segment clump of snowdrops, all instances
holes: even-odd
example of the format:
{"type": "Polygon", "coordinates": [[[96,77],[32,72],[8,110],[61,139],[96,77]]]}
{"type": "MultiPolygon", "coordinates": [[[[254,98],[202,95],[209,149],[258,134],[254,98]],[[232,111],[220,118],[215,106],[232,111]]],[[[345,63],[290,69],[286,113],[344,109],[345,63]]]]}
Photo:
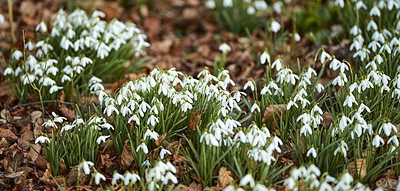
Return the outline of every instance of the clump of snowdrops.
{"type": "Polygon", "coordinates": [[[28,95],[34,92],[40,94],[44,100],[53,100],[63,92],[67,101],[71,95],[79,95],[80,92],[86,92],[89,80],[94,76],[98,76],[103,80],[118,80],[124,74],[130,72],[136,72],[146,63],[143,59],[138,62],[125,66],[126,62],[134,56],[137,56],[144,48],[150,46],[146,41],[146,36],[132,23],[123,23],[115,19],[109,22],[102,20],[105,15],[99,11],[94,11],[88,16],[85,11],[78,9],[68,15],[62,8],[55,16],[54,21],[49,28],[43,21],[36,27],[38,41],[35,43],[31,41],[27,42],[23,51],[13,49],[11,56],[10,65],[4,69],[4,73],[15,95],[24,103],[27,99],[28,95]]]}
{"type": "Polygon", "coordinates": [[[280,24],[273,19],[267,22],[266,17],[268,14],[272,14],[274,11],[280,13],[284,2],[278,1],[276,2],[269,7],[265,0],[207,0],[205,2],[205,6],[212,11],[213,14],[216,21],[221,28],[225,28],[230,31],[237,34],[246,34],[246,29],[248,33],[252,31],[257,27],[262,26],[267,23],[271,23],[271,25],[268,25],[268,29],[276,32],[280,29],[280,24]]]}

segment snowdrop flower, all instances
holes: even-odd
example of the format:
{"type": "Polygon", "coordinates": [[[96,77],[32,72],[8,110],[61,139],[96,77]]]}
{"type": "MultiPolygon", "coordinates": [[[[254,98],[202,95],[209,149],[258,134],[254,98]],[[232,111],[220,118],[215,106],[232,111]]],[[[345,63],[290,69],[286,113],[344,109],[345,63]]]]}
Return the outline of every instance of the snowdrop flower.
{"type": "Polygon", "coordinates": [[[253,4],[256,9],[261,10],[266,10],[268,6],[266,2],[262,0],[257,0],[259,1],[254,1],[254,2],[253,4]]]}
{"type": "Polygon", "coordinates": [[[257,103],[256,104],[255,102],[251,108],[251,112],[253,113],[255,111],[260,112],[260,108],[257,103]]]}
{"type": "Polygon", "coordinates": [[[110,47],[109,47],[102,42],[101,42],[97,50],[97,57],[101,59],[103,59],[108,56],[110,51],[111,51],[110,47]]]}
{"type": "Polygon", "coordinates": [[[325,60],[332,60],[332,57],[327,53],[323,50],[321,54],[321,55],[320,59],[321,63],[325,63],[325,60]]]}
{"type": "Polygon", "coordinates": [[[216,5],[215,6],[215,1],[213,0],[208,0],[207,2],[206,0],[205,6],[209,9],[214,9],[216,5]]]}
{"type": "Polygon", "coordinates": [[[171,152],[170,151],[163,148],[162,148],[160,152],[160,154],[159,154],[161,159],[164,159],[165,154],[171,155],[171,152]]]}
{"type": "Polygon", "coordinates": [[[255,182],[251,174],[248,174],[244,176],[240,181],[239,185],[241,186],[245,186],[249,184],[250,188],[253,188],[255,186],[255,182]]]}
{"type": "Polygon", "coordinates": [[[291,99],[287,105],[287,110],[290,110],[291,107],[294,106],[297,108],[298,108],[298,106],[295,102],[294,103],[291,99]]]}
{"type": "Polygon", "coordinates": [[[101,184],[100,183],[100,180],[106,181],[106,177],[100,173],[98,172],[96,172],[94,176],[96,186],[97,185],[101,184]]]}
{"type": "Polygon", "coordinates": [[[99,136],[96,141],[98,143],[96,144],[101,144],[101,143],[106,141],[106,139],[107,139],[111,136],[109,135],[105,136],[99,136]]]}
{"type": "Polygon", "coordinates": [[[275,33],[276,33],[280,30],[281,26],[277,21],[273,20],[270,27],[272,28],[270,30],[275,33]]]}
{"type": "Polygon", "coordinates": [[[23,53],[21,51],[17,50],[15,50],[12,55],[12,58],[15,60],[19,60],[22,56],[23,58],[23,53]]]}
{"type": "Polygon", "coordinates": [[[140,121],[137,115],[136,114],[134,115],[133,116],[129,118],[128,123],[132,123],[130,122],[134,121],[137,123],[135,124],[139,126],[140,125],[140,121]]]}
{"type": "Polygon", "coordinates": [[[347,143],[342,140],[339,147],[334,151],[334,156],[336,156],[336,155],[340,150],[341,154],[342,152],[345,158],[347,155],[348,146],[347,143]]]}
{"type": "Polygon", "coordinates": [[[45,21],[41,21],[36,27],[35,30],[38,31],[39,31],[39,30],[43,32],[47,32],[47,27],[45,23],[43,22],[45,21]]]}
{"type": "Polygon", "coordinates": [[[50,94],[52,94],[64,88],[62,87],[56,86],[52,86],[49,91],[50,94]]]}
{"type": "Polygon", "coordinates": [[[36,145],[39,141],[42,145],[43,144],[47,142],[50,143],[50,139],[44,136],[40,136],[36,138],[35,143],[36,145]]]}
{"type": "Polygon", "coordinates": [[[104,113],[107,113],[107,116],[111,116],[114,111],[118,116],[119,112],[118,110],[115,106],[111,104],[109,105],[105,108],[104,113]]]}
{"type": "Polygon", "coordinates": [[[270,56],[268,52],[268,51],[265,50],[261,55],[260,58],[260,62],[261,64],[265,64],[266,62],[271,63],[270,60],[270,56]]]}
{"type": "Polygon", "coordinates": [[[319,82],[316,86],[316,88],[318,92],[319,93],[320,93],[324,90],[324,86],[320,83],[319,82]]]}
{"type": "Polygon", "coordinates": [[[118,180],[125,180],[125,177],[122,175],[116,172],[114,172],[111,184],[114,185],[115,185],[118,180]]]}
{"type": "Polygon", "coordinates": [[[6,76],[12,74],[14,74],[14,72],[12,68],[11,67],[7,67],[4,71],[3,75],[6,76]]]}
{"type": "Polygon", "coordinates": [[[280,71],[282,67],[281,59],[279,58],[273,62],[271,68],[276,68],[277,71],[280,71]]]}
{"type": "Polygon", "coordinates": [[[83,168],[84,173],[88,175],[90,174],[90,166],[94,166],[94,163],[90,161],[85,161],[85,160],[79,164],[79,169],[82,169],[83,168]]]}
{"type": "Polygon", "coordinates": [[[226,7],[232,7],[233,6],[233,2],[232,1],[234,0],[223,0],[223,6],[226,7]]]}
{"type": "Polygon", "coordinates": [[[349,93],[349,95],[347,95],[346,99],[343,104],[343,107],[347,105],[347,106],[351,108],[353,105],[353,103],[357,105],[358,105],[356,99],[352,93],[349,93]]]}
{"type": "Polygon", "coordinates": [[[133,173],[131,173],[127,172],[125,175],[123,181],[124,179],[124,185],[126,186],[130,184],[128,183],[132,183],[132,184],[136,183],[136,182],[141,180],[141,179],[137,174],[133,173]]]}
{"type": "Polygon", "coordinates": [[[253,6],[249,6],[247,9],[247,14],[252,15],[256,13],[256,11],[254,7],[253,6]]]}
{"type": "Polygon", "coordinates": [[[388,144],[390,144],[392,142],[395,144],[393,145],[399,146],[399,141],[396,135],[394,135],[390,138],[389,139],[387,143],[388,144]]]}
{"type": "MultiPolygon", "coordinates": [[[[219,47],[219,49],[222,53],[226,54],[226,53],[231,51],[231,47],[226,43],[222,43],[219,47]]],[[[229,0],[231,1],[233,0],[229,0]]]]}
{"type": "Polygon", "coordinates": [[[147,140],[147,137],[149,137],[153,139],[153,140],[157,140],[159,136],[159,134],[157,132],[153,131],[153,132],[149,129],[147,129],[144,135],[144,140],[147,140]]]}
{"type": "Polygon", "coordinates": [[[206,144],[208,145],[212,144],[210,145],[217,146],[218,148],[219,144],[217,140],[213,134],[205,132],[200,138],[200,142],[204,142],[203,141],[204,138],[206,144]]]}
{"type": "Polygon", "coordinates": [[[374,140],[373,138],[372,146],[376,147],[377,149],[380,145],[384,145],[384,141],[379,135],[375,135],[374,140]]]}
{"type": "Polygon", "coordinates": [[[379,8],[376,6],[375,6],[370,10],[369,15],[371,16],[375,16],[380,17],[381,15],[379,8]]]}
{"type": "Polygon", "coordinates": [[[313,147],[309,149],[307,153],[307,156],[308,158],[311,153],[314,158],[318,157],[317,156],[317,155],[316,151],[314,147],[313,147]]]}
{"type": "Polygon", "coordinates": [[[253,91],[255,90],[254,84],[254,82],[251,77],[250,80],[244,85],[243,89],[246,90],[249,86],[252,92],[253,91]]]}
{"type": "Polygon", "coordinates": [[[136,152],[138,152],[140,148],[141,149],[142,149],[145,154],[149,153],[148,152],[148,149],[145,143],[142,143],[137,147],[136,152]]]}
{"type": "Polygon", "coordinates": [[[159,122],[158,118],[153,115],[152,115],[148,118],[147,123],[147,125],[151,124],[151,126],[155,126],[155,124],[159,122]]]}
{"type": "Polygon", "coordinates": [[[4,15],[0,14],[0,24],[3,24],[5,20],[5,19],[4,15]]]}
{"type": "Polygon", "coordinates": [[[298,42],[302,39],[301,38],[299,34],[297,33],[295,33],[294,36],[295,41],[298,42]]]}
{"type": "Polygon", "coordinates": [[[393,131],[397,132],[397,130],[396,126],[395,126],[391,123],[385,123],[380,127],[379,132],[380,134],[382,131],[382,129],[387,137],[390,136],[392,130],[393,128],[393,131]]]}

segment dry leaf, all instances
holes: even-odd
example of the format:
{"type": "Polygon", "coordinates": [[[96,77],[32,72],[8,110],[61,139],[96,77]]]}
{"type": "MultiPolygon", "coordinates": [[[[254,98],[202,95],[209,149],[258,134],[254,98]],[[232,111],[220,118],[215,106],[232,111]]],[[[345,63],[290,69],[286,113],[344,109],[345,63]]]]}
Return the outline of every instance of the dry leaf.
{"type": "Polygon", "coordinates": [[[231,171],[228,171],[225,167],[221,167],[223,168],[220,168],[219,172],[219,176],[217,180],[217,184],[220,188],[224,189],[225,188],[229,185],[230,185],[233,180],[233,175],[231,171]]]}
{"type": "Polygon", "coordinates": [[[5,109],[3,109],[0,113],[1,118],[5,119],[7,121],[12,121],[13,119],[9,111],[5,109]]]}
{"type": "Polygon", "coordinates": [[[0,142],[0,149],[7,148],[9,146],[9,142],[3,137],[0,142]]]}
{"type": "MultiPolygon", "coordinates": [[[[284,104],[280,104],[276,105],[269,105],[265,110],[263,118],[263,123],[267,123],[268,121],[272,121],[271,126],[272,130],[273,129],[279,126],[280,122],[280,118],[279,116],[286,112],[286,105],[284,104]],[[276,124],[275,122],[276,120],[276,124]]],[[[276,133],[279,135],[279,132],[276,133]]]]}
{"type": "Polygon", "coordinates": [[[126,140],[125,143],[121,156],[121,169],[126,169],[130,167],[132,163],[132,162],[134,159],[131,153],[130,143],[129,140],[126,140]]]}
{"type": "Polygon", "coordinates": [[[40,111],[32,111],[34,112],[30,113],[31,121],[33,123],[35,123],[37,119],[41,117],[42,116],[42,112],[40,111]]]}
{"type": "Polygon", "coordinates": [[[76,116],[75,110],[73,110],[69,108],[64,104],[58,104],[59,107],[58,107],[61,112],[65,118],[66,117],[68,120],[69,121],[73,121],[75,116],[76,116]]]}
{"type": "Polygon", "coordinates": [[[367,172],[367,163],[366,159],[357,159],[355,164],[353,160],[349,165],[350,171],[350,172],[353,177],[355,177],[356,173],[355,175],[356,171],[358,176],[361,179],[366,176],[367,172]],[[356,168],[357,165],[357,170],[356,168]]]}
{"type": "Polygon", "coordinates": [[[42,131],[42,125],[43,121],[42,118],[38,118],[35,123],[33,128],[34,136],[37,137],[41,135],[42,131]]]}
{"type": "Polygon", "coordinates": [[[201,191],[202,189],[202,188],[201,184],[198,184],[194,182],[192,182],[189,186],[187,190],[188,191],[201,191]]]}
{"type": "Polygon", "coordinates": [[[155,142],[156,145],[159,146],[160,146],[163,141],[164,140],[166,136],[168,131],[165,132],[160,136],[158,138],[155,142]]]}
{"type": "Polygon", "coordinates": [[[65,163],[64,159],[61,159],[60,163],[59,166],[60,164],[59,169],[59,174],[62,175],[66,175],[67,171],[67,167],[65,163]]]}
{"type": "Polygon", "coordinates": [[[201,114],[199,114],[199,111],[197,111],[190,117],[189,124],[189,129],[193,130],[194,131],[195,131],[199,122],[199,118],[201,118],[201,114]]]}
{"type": "Polygon", "coordinates": [[[52,176],[50,163],[47,163],[47,167],[45,173],[44,172],[43,177],[40,178],[40,181],[44,182],[45,184],[53,186],[57,186],[55,182],[52,180],[52,176]]]}
{"type": "Polygon", "coordinates": [[[6,129],[0,128],[0,138],[5,138],[9,140],[17,140],[18,138],[10,129],[6,129]]]}
{"type": "Polygon", "coordinates": [[[28,150],[30,148],[29,143],[29,142],[34,140],[34,136],[32,131],[25,131],[25,132],[21,134],[21,136],[18,140],[19,146],[24,150],[28,150]]]}
{"type": "Polygon", "coordinates": [[[31,145],[32,147],[29,152],[26,156],[27,159],[33,162],[35,162],[39,155],[38,152],[40,152],[41,148],[41,145],[39,144],[33,144],[31,145]]]}

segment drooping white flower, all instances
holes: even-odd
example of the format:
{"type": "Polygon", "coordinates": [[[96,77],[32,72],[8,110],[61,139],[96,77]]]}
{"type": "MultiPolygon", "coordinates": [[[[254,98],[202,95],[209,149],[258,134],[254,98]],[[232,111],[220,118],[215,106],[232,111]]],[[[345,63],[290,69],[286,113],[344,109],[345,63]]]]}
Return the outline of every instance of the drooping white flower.
{"type": "Polygon", "coordinates": [[[273,62],[271,68],[276,68],[277,71],[280,71],[282,67],[281,59],[279,58],[273,62]]]}
{"type": "Polygon", "coordinates": [[[280,30],[281,26],[277,21],[273,20],[271,24],[270,29],[272,32],[276,33],[280,30]]]}
{"type": "Polygon", "coordinates": [[[207,0],[205,4],[205,6],[209,9],[214,9],[216,5],[215,6],[215,1],[213,0],[207,0]]]}
{"type": "Polygon", "coordinates": [[[163,148],[162,148],[159,155],[161,159],[164,159],[165,154],[171,155],[171,152],[170,151],[163,148]]]}
{"type": "Polygon", "coordinates": [[[255,186],[255,182],[254,179],[251,174],[248,174],[244,176],[240,181],[239,185],[244,186],[249,185],[251,189],[252,188],[255,186]]]}
{"type": "Polygon", "coordinates": [[[19,60],[22,56],[23,58],[23,53],[21,51],[17,50],[15,50],[12,55],[12,58],[15,60],[19,60]]]}
{"type": "Polygon", "coordinates": [[[142,149],[145,154],[149,153],[148,152],[148,149],[146,144],[144,143],[142,143],[137,147],[136,152],[138,152],[140,148],[141,149],[142,149]]]}
{"type": "Polygon", "coordinates": [[[379,135],[375,135],[374,140],[373,138],[372,146],[376,147],[377,148],[381,146],[379,145],[384,145],[384,141],[379,135]]]}
{"type": "Polygon", "coordinates": [[[264,51],[261,55],[260,58],[260,62],[261,64],[265,64],[266,62],[271,63],[270,59],[270,55],[269,55],[268,51],[264,51]]]}
{"type": "Polygon", "coordinates": [[[79,164],[79,169],[82,169],[83,168],[84,173],[88,175],[90,174],[90,166],[94,166],[94,163],[90,161],[85,161],[85,160],[79,164]]]}
{"type": "Polygon", "coordinates": [[[106,141],[106,139],[107,139],[111,136],[109,135],[105,136],[99,136],[96,141],[98,143],[96,144],[101,144],[101,143],[106,141]]]}
{"type": "Polygon", "coordinates": [[[47,142],[50,143],[50,139],[47,137],[44,136],[40,136],[36,138],[35,143],[36,144],[40,142],[42,144],[47,142]]]}
{"type": "Polygon", "coordinates": [[[124,185],[126,186],[130,184],[130,183],[135,184],[136,182],[141,180],[141,178],[139,177],[140,176],[134,173],[127,172],[124,177],[123,182],[124,180],[124,185]]]}
{"type": "Polygon", "coordinates": [[[233,6],[233,2],[232,1],[234,0],[223,0],[223,6],[226,7],[232,7],[233,6]]]}
{"type": "Polygon", "coordinates": [[[45,21],[41,21],[36,27],[35,30],[38,31],[39,31],[39,30],[43,32],[47,32],[47,27],[45,23],[43,22],[45,21]]]}
{"type": "Polygon", "coordinates": [[[94,176],[96,186],[97,185],[101,184],[100,183],[100,180],[106,181],[106,177],[102,174],[98,172],[96,172],[94,176]]]}
{"type": "Polygon", "coordinates": [[[222,43],[219,47],[219,49],[222,53],[226,54],[226,53],[231,51],[231,47],[226,43],[222,43]]]}

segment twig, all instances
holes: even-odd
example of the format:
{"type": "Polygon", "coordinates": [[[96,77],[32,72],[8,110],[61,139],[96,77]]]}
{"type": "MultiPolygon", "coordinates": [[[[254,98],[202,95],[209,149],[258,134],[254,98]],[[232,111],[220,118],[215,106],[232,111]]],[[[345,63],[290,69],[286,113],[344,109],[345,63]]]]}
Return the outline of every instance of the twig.
{"type": "Polygon", "coordinates": [[[73,105],[73,103],[69,102],[62,101],[58,100],[45,100],[41,102],[40,101],[34,102],[32,102],[24,104],[17,105],[9,109],[9,111],[11,111],[19,107],[23,107],[33,105],[44,103],[61,103],[69,105],[73,105]]]}
{"type": "Polygon", "coordinates": [[[14,42],[15,44],[16,40],[14,28],[13,21],[13,13],[12,4],[11,0],[7,0],[8,6],[9,17],[10,33],[11,39],[13,44],[14,42]]]}

